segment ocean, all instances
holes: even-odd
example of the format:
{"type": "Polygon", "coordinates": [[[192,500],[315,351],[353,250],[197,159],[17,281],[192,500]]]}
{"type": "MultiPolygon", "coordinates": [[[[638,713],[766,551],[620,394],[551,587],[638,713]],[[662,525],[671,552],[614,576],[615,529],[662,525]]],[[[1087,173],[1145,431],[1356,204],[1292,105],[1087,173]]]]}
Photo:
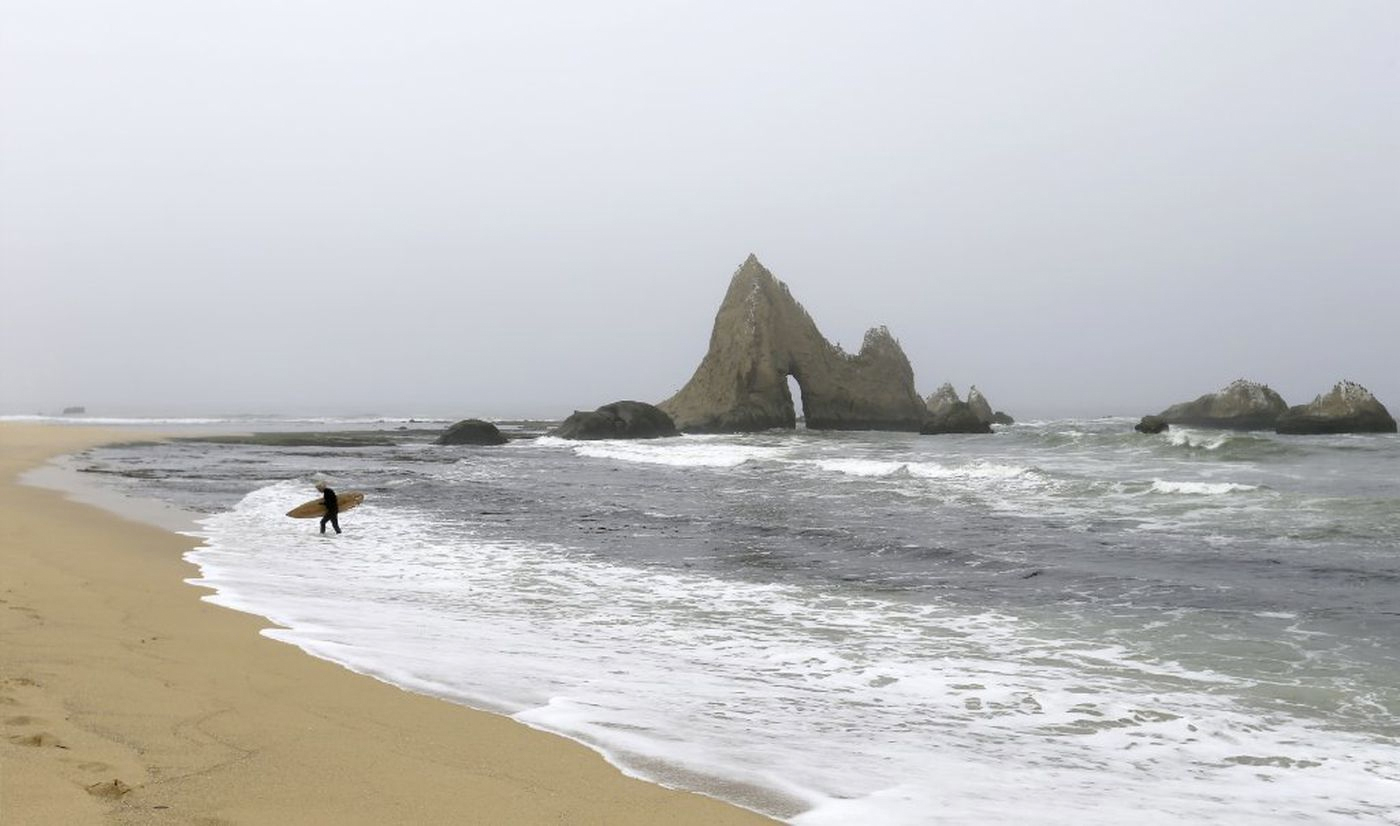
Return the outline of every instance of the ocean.
{"type": "Polygon", "coordinates": [[[437,447],[431,440],[448,422],[388,418],[111,421],[194,431],[193,440],[96,448],[71,460],[83,477],[132,496],[160,499],[195,515],[201,546],[190,555],[213,602],[269,618],[269,636],[400,687],[503,714],[590,745],[629,774],[713,795],[796,824],[1161,824],[1400,823],[1400,439],[1393,435],[1298,437],[1175,428],[1147,437],[1122,418],[1022,422],[985,437],[806,431],[575,443],[548,437],[548,422],[502,423],[514,440],[501,447],[437,447]],[[286,519],[285,510],[314,497],[313,474],[327,474],[338,491],[364,490],[367,503],[342,515],[343,536],[320,536],[316,521],[286,519]],[[200,437],[198,431],[257,430],[282,433],[236,440],[200,437]]]}

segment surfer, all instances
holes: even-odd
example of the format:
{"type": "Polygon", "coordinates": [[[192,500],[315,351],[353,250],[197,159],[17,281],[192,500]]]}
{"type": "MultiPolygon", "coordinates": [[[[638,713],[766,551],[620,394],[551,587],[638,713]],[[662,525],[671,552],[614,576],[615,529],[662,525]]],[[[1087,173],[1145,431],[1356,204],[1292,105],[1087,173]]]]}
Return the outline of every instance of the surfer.
{"type": "Polygon", "coordinates": [[[320,522],[320,533],[325,534],[327,521],[333,526],[336,534],[342,533],[338,521],[339,502],[335,491],[323,481],[317,481],[314,486],[322,493],[323,501],[326,511],[320,522]]]}

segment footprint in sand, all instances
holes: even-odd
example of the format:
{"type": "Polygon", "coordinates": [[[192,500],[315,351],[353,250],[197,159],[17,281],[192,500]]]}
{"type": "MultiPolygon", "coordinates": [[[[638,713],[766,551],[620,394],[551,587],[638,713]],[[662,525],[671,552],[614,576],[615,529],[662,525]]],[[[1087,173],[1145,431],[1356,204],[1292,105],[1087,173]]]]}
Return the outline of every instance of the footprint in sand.
{"type": "Polygon", "coordinates": [[[77,768],[83,771],[99,774],[112,770],[112,765],[98,761],[88,761],[75,764],[77,768]]]}
{"type": "Polygon", "coordinates": [[[9,738],[9,742],[19,745],[34,747],[51,747],[65,749],[69,748],[53,735],[47,732],[39,732],[31,735],[16,735],[9,738]]]}
{"type": "Polygon", "coordinates": [[[8,725],[21,726],[29,725],[37,721],[36,718],[22,715],[6,718],[4,722],[8,725]]]}
{"type": "Polygon", "coordinates": [[[132,791],[131,787],[117,778],[109,782],[105,781],[92,784],[84,788],[90,795],[111,799],[117,799],[132,791]]]}

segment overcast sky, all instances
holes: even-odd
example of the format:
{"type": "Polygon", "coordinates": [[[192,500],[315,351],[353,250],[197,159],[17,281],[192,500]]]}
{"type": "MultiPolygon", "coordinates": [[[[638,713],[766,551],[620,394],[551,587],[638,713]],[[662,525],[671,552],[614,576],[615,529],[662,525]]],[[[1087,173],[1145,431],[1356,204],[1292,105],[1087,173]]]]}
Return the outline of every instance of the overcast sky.
{"type": "Polygon", "coordinates": [[[291,412],[558,416],[626,397],[659,402],[685,383],[700,360],[729,277],[751,251],[786,283],[829,338],[854,351],[867,327],[885,323],[905,347],[923,395],[945,382],[979,386],[995,406],[1022,417],[1068,413],[1142,415],[1246,377],[1269,383],[1296,405],[1350,377],[1400,410],[1400,2],[1230,2],[502,2],[0,0],[0,413],[29,413],[82,404],[94,413],[291,412]]]}

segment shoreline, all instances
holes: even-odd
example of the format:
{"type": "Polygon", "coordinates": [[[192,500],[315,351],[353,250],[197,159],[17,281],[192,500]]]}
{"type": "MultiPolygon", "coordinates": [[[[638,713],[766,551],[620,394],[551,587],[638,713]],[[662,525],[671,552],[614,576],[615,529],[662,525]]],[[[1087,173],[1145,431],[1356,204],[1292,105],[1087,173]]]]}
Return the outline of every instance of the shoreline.
{"type": "Polygon", "coordinates": [[[178,531],[178,515],[111,513],[87,494],[74,498],[34,471],[52,459],[105,443],[161,435],[123,430],[0,422],[0,565],[8,574],[0,589],[0,763],[0,820],[7,822],[123,823],[212,821],[247,823],[460,823],[755,824],[775,821],[730,804],[628,777],[587,746],[499,715],[408,692],[264,636],[269,621],[204,601],[197,568],[183,557],[198,541],[178,531]]]}

